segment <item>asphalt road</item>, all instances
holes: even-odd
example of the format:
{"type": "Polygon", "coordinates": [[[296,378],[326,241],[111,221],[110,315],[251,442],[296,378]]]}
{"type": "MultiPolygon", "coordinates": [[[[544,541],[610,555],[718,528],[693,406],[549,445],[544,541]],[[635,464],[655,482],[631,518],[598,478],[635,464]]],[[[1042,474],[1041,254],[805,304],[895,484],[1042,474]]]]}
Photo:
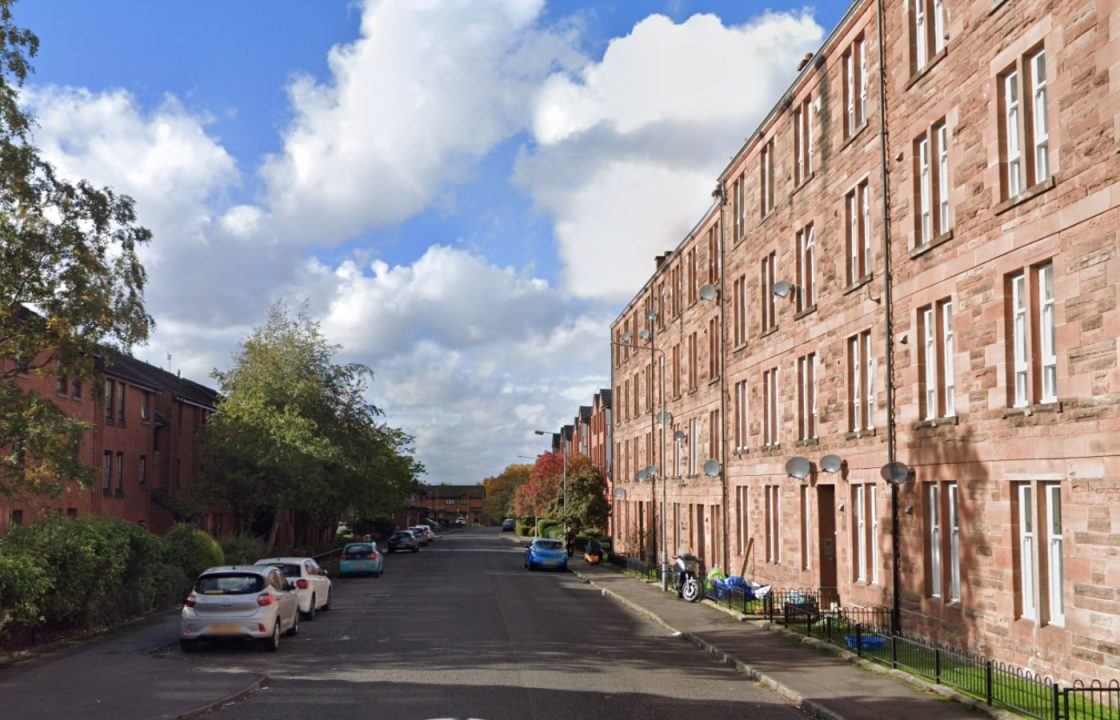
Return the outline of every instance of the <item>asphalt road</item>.
{"type": "Polygon", "coordinates": [[[752,718],[804,718],[800,711],[653,624],[639,619],[567,573],[526,572],[521,565],[521,549],[491,529],[452,532],[417,554],[389,555],[383,577],[338,581],[333,610],[306,624],[298,638],[286,638],[275,656],[237,645],[203,647],[197,655],[168,657],[192,672],[237,673],[267,672],[272,682],[261,692],[228,705],[209,716],[219,720],[243,718],[384,718],[388,719],[477,718],[484,720],[538,720],[702,718],[709,720],[752,718]]]}

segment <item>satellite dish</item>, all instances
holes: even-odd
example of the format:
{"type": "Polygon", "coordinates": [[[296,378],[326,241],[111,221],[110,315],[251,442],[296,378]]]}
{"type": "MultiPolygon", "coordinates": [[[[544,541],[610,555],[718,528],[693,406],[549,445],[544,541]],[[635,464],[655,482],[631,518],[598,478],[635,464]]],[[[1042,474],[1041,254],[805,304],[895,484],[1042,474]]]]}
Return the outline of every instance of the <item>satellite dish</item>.
{"type": "Polygon", "coordinates": [[[821,458],[819,465],[824,472],[831,474],[838,472],[842,468],[843,460],[838,455],[830,454],[821,458]]]}
{"type": "Polygon", "coordinates": [[[657,476],[656,468],[653,464],[649,464],[644,470],[646,474],[647,478],[653,478],[657,476]]]}
{"type": "Polygon", "coordinates": [[[812,471],[812,466],[809,460],[800,456],[795,456],[788,459],[785,467],[787,475],[796,479],[800,480],[804,479],[810,475],[812,471]]]}
{"type": "Polygon", "coordinates": [[[655,319],[656,317],[656,312],[652,309],[646,312],[646,319],[651,321],[655,319]]]}
{"type": "Polygon", "coordinates": [[[640,339],[644,341],[649,341],[651,337],[651,332],[647,329],[643,329],[639,334],[640,339]]]}
{"type": "Polygon", "coordinates": [[[637,472],[635,476],[636,482],[644,482],[647,478],[647,471],[643,469],[637,472]]]}
{"type": "Polygon", "coordinates": [[[772,291],[773,295],[780,298],[784,298],[788,296],[792,288],[790,282],[784,281],[779,281],[772,286],[772,291]]]}
{"type": "Polygon", "coordinates": [[[700,299],[706,301],[710,301],[715,299],[717,291],[715,285],[711,283],[707,283],[699,289],[698,294],[700,299]]]}
{"type": "Polygon", "coordinates": [[[718,477],[720,474],[722,469],[720,463],[714,459],[708,459],[703,466],[703,472],[706,477],[718,477]]]}
{"type": "Polygon", "coordinates": [[[900,485],[906,482],[910,478],[911,472],[907,465],[901,462],[896,461],[885,464],[881,469],[881,475],[883,479],[894,485],[900,485]]]}
{"type": "Polygon", "coordinates": [[[632,337],[631,333],[629,331],[625,331],[622,336],[622,340],[624,343],[628,343],[631,341],[632,337]]]}
{"type": "Polygon", "coordinates": [[[626,492],[624,488],[620,487],[616,487],[612,492],[612,496],[616,499],[623,500],[626,496],[626,492]]]}
{"type": "Polygon", "coordinates": [[[674,440],[677,442],[682,442],[686,440],[687,436],[685,432],[681,430],[674,431],[674,440]]]}
{"type": "Polygon", "coordinates": [[[658,421],[662,423],[672,423],[672,414],[666,410],[662,410],[658,417],[658,421]]]}

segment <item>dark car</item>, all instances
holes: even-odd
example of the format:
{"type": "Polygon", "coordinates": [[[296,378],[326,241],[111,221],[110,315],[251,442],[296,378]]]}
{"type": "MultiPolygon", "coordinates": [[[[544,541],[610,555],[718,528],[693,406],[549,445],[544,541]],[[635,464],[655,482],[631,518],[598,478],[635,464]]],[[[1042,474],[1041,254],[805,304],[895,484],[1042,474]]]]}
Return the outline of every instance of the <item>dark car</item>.
{"type": "Polygon", "coordinates": [[[502,528],[501,528],[503,532],[510,532],[514,531],[515,527],[515,519],[505,519],[502,524],[502,528]]]}
{"type": "Polygon", "coordinates": [[[399,531],[393,533],[388,540],[388,551],[393,552],[399,550],[407,550],[415,553],[419,551],[420,543],[417,537],[410,531],[399,531]]]}

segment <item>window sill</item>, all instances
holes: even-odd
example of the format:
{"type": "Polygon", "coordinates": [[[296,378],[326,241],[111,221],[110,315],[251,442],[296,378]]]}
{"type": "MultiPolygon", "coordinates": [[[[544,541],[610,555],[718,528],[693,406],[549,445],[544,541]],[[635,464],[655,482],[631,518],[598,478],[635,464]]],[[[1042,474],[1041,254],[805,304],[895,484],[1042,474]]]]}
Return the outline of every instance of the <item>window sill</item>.
{"type": "Polygon", "coordinates": [[[995,215],[999,215],[1042,194],[1056,186],[1056,176],[1051,175],[1047,180],[1036,184],[1025,190],[1016,197],[1009,198],[997,204],[993,211],[995,215]]]}
{"type": "Polygon", "coordinates": [[[856,141],[868,126],[868,121],[864,119],[863,123],[848,137],[844,140],[839,149],[842,153],[848,146],[856,141]]]}
{"type": "Polygon", "coordinates": [[[791,196],[796,195],[800,190],[804,188],[814,179],[815,175],[815,169],[807,175],[801,183],[796,185],[791,192],[791,196]]]}
{"type": "Polygon", "coordinates": [[[760,334],[760,338],[764,338],[776,332],[779,326],[775,325],[764,331],[760,334]]]}
{"type": "Polygon", "coordinates": [[[736,354],[747,348],[747,343],[743,342],[731,349],[731,354],[736,354]]]}
{"type": "Polygon", "coordinates": [[[772,454],[777,452],[781,450],[781,444],[779,443],[768,445],[763,445],[760,450],[764,453],[772,454]]]}
{"type": "Polygon", "coordinates": [[[748,456],[750,452],[749,448],[740,448],[732,451],[733,457],[739,458],[743,457],[748,456]]]}
{"type": "Polygon", "coordinates": [[[716,376],[709,380],[708,385],[711,386],[716,384],[720,382],[721,377],[717,375],[718,376],[716,376]]]}
{"type": "Polygon", "coordinates": [[[810,447],[819,445],[819,438],[810,438],[808,439],[799,440],[795,442],[795,447],[810,447]]]}
{"type": "Polygon", "coordinates": [[[950,425],[955,426],[959,424],[959,416],[953,415],[927,419],[913,423],[911,427],[915,430],[929,428],[936,428],[943,425],[950,425]]]}
{"type": "Polygon", "coordinates": [[[904,89],[908,90],[928,74],[932,69],[936,65],[946,56],[948,48],[948,43],[943,48],[927,61],[926,65],[914,73],[904,89]]]}
{"type": "Polygon", "coordinates": [[[688,390],[686,394],[690,396],[697,394],[698,388],[694,387],[689,390],[688,390]]]}
{"type": "Polygon", "coordinates": [[[798,320],[809,315],[817,310],[817,304],[815,303],[798,312],[794,315],[794,319],[798,320]]]}
{"type": "Polygon", "coordinates": [[[845,434],[845,438],[849,440],[857,439],[867,437],[872,437],[876,436],[876,430],[874,428],[858,431],[849,431],[845,434]]]}
{"type": "Polygon", "coordinates": [[[991,16],[1007,3],[1007,0],[995,0],[992,4],[988,11],[988,15],[991,16]]]}
{"type": "Polygon", "coordinates": [[[1030,416],[1039,413],[1058,413],[1062,412],[1062,405],[1060,400],[1055,402],[1034,404],[1021,407],[1013,407],[1005,409],[1003,416],[1005,418],[1025,416],[1030,416]]]}
{"type": "Polygon", "coordinates": [[[928,243],[916,246],[909,251],[909,258],[914,259],[949,241],[953,238],[953,231],[950,230],[935,237],[928,243]]]}
{"type": "Polygon", "coordinates": [[[759,226],[761,226],[765,223],[777,213],[774,212],[775,208],[770,208],[766,213],[761,216],[759,222],[759,226]]]}
{"type": "Polygon", "coordinates": [[[854,281],[841,291],[846,295],[850,294],[870,283],[873,278],[873,273],[869,273],[854,281]]]}

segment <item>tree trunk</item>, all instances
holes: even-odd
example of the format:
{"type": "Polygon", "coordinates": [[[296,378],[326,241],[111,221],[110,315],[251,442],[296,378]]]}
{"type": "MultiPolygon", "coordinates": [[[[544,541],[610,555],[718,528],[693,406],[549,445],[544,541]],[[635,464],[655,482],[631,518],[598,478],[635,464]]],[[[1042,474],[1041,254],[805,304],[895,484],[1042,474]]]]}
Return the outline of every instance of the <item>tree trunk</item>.
{"type": "Polygon", "coordinates": [[[277,535],[279,528],[281,515],[284,511],[278,508],[275,512],[270,529],[267,541],[267,548],[271,551],[275,545],[277,535]]]}

